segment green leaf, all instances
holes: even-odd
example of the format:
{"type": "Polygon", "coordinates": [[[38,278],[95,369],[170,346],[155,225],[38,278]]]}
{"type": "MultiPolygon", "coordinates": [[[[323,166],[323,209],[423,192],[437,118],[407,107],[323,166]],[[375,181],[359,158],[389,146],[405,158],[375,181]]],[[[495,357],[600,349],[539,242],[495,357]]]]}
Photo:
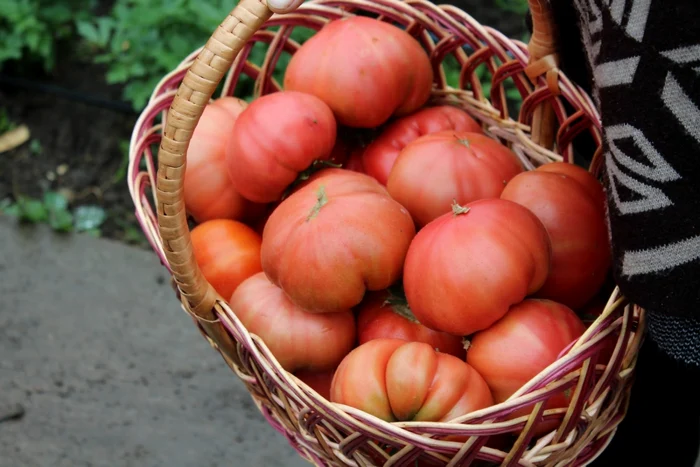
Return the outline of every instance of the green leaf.
{"type": "Polygon", "coordinates": [[[100,48],[105,48],[109,42],[111,36],[116,22],[110,17],[101,17],[91,21],[87,20],[77,21],[76,24],[77,33],[91,44],[100,48]]]}
{"type": "Polygon", "coordinates": [[[41,64],[45,70],[50,71],[56,62],[55,51],[55,45],[57,41],[72,36],[76,19],[85,18],[97,2],[93,0],[63,0],[59,1],[39,0],[5,0],[0,2],[0,65],[9,60],[35,61],[41,64]]]}
{"type": "Polygon", "coordinates": [[[73,215],[69,211],[63,210],[58,210],[49,214],[49,224],[53,230],[65,232],[70,232],[73,228],[73,215]]]}
{"type": "Polygon", "coordinates": [[[68,206],[68,203],[66,199],[62,194],[55,192],[46,192],[44,195],[44,204],[49,212],[66,211],[68,206]]]}
{"type": "Polygon", "coordinates": [[[133,226],[127,226],[124,231],[124,240],[129,243],[142,243],[145,239],[143,232],[139,229],[133,226]]]}
{"type": "Polygon", "coordinates": [[[59,231],[63,231],[67,232],[72,230],[73,224],[73,215],[68,210],[68,202],[62,194],[54,192],[45,192],[43,203],[48,212],[48,222],[52,229],[59,231]]]}
{"type": "Polygon", "coordinates": [[[514,87],[507,89],[506,94],[507,98],[516,101],[521,101],[522,97],[519,91],[514,87]]]}
{"type": "Polygon", "coordinates": [[[102,207],[94,205],[86,205],[78,207],[74,211],[74,226],[77,231],[86,231],[98,228],[103,223],[106,218],[106,213],[102,207]]]}
{"type": "Polygon", "coordinates": [[[11,121],[6,109],[4,108],[0,108],[0,133],[3,133],[7,131],[12,130],[16,125],[11,121]]]}
{"type": "Polygon", "coordinates": [[[105,78],[108,84],[117,84],[122,83],[128,80],[129,76],[128,69],[125,65],[121,65],[110,69],[107,73],[105,78]]]}
{"type": "Polygon", "coordinates": [[[21,217],[21,209],[19,205],[17,204],[12,204],[12,205],[3,210],[3,213],[9,216],[17,217],[21,217]]]}
{"type": "Polygon", "coordinates": [[[29,146],[30,152],[34,155],[40,155],[42,151],[42,147],[40,141],[36,139],[32,139],[30,142],[29,146]]]}
{"type": "Polygon", "coordinates": [[[116,24],[112,18],[108,17],[101,17],[96,19],[97,25],[99,42],[100,46],[105,47],[107,44],[116,24]]]}
{"type": "Polygon", "coordinates": [[[528,10],[529,6],[527,0],[496,0],[495,3],[497,7],[508,13],[514,13],[520,16],[524,15],[528,10]]]}
{"type": "Polygon", "coordinates": [[[100,229],[98,228],[93,228],[95,229],[90,229],[85,231],[86,234],[93,237],[97,238],[101,237],[102,233],[100,229]]]}
{"type": "Polygon", "coordinates": [[[112,183],[118,183],[125,179],[128,170],[129,156],[129,141],[125,140],[121,140],[119,143],[119,146],[122,153],[122,157],[120,165],[116,171],[112,179],[112,183]]]}
{"type": "Polygon", "coordinates": [[[80,21],[76,23],[77,31],[83,38],[96,45],[100,45],[100,36],[97,28],[92,22],[86,21],[80,21]]]}
{"type": "Polygon", "coordinates": [[[45,222],[48,218],[48,211],[44,204],[41,201],[34,199],[21,196],[17,198],[17,203],[19,206],[21,219],[34,223],[45,222]]]}
{"type": "Polygon", "coordinates": [[[0,212],[6,215],[15,217],[19,217],[21,213],[20,208],[18,204],[13,202],[10,199],[6,198],[0,201],[0,212]]]}
{"type": "Polygon", "coordinates": [[[316,31],[310,28],[302,27],[297,27],[292,31],[291,38],[294,40],[302,44],[312,37],[316,31]]]}
{"type": "Polygon", "coordinates": [[[55,4],[43,5],[41,6],[42,10],[41,13],[42,19],[45,18],[52,21],[59,22],[66,22],[70,20],[72,16],[73,12],[71,8],[67,5],[56,2],[55,4]]]}

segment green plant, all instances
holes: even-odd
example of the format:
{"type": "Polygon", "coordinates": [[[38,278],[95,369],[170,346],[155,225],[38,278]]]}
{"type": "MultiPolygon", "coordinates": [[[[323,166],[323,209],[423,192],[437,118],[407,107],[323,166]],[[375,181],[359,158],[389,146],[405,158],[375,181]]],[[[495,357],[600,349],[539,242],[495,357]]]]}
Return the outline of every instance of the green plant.
{"type": "Polygon", "coordinates": [[[17,217],[21,221],[34,224],[47,223],[55,232],[85,232],[94,236],[100,236],[99,228],[106,219],[106,214],[101,207],[94,205],[79,206],[71,210],[68,201],[65,196],[58,192],[49,191],[45,193],[42,199],[37,199],[21,195],[17,196],[14,202],[9,199],[0,201],[0,212],[6,215],[17,217]]]}
{"type": "Polygon", "coordinates": [[[38,156],[42,154],[43,150],[41,143],[38,139],[31,139],[29,145],[29,149],[32,155],[38,156]]]}
{"type": "Polygon", "coordinates": [[[6,108],[2,107],[4,108],[0,108],[0,134],[4,133],[13,129],[16,125],[11,119],[8,113],[6,108]]]}
{"type": "MultiPolygon", "coordinates": [[[[450,55],[444,60],[443,65],[448,86],[457,88],[459,85],[459,79],[461,70],[459,64],[454,56],[450,55]]],[[[503,85],[505,94],[509,104],[512,104],[513,110],[518,111],[522,102],[522,97],[510,78],[504,81],[503,85]]],[[[480,82],[483,92],[486,97],[490,97],[492,75],[489,70],[486,64],[482,64],[476,68],[475,73],[480,82]]]]}
{"type": "MultiPolygon", "coordinates": [[[[106,81],[111,84],[125,84],[123,95],[137,110],[143,108],[159,80],[198,47],[203,46],[214,30],[236,4],[230,0],[117,0],[108,17],[78,20],[77,28],[80,35],[94,49],[98,51],[94,62],[107,64],[106,81]]],[[[262,47],[253,47],[250,60],[258,64],[262,63],[264,53],[262,47]]],[[[301,32],[296,35],[303,38],[305,33],[301,32]]],[[[285,60],[280,66],[287,65],[285,60]]]]}
{"type": "Polygon", "coordinates": [[[124,139],[119,141],[119,146],[121,154],[120,164],[114,174],[112,178],[112,184],[121,183],[125,179],[128,170],[129,156],[129,141],[124,139]]]}
{"type": "Polygon", "coordinates": [[[495,5],[500,9],[506,12],[513,13],[518,15],[522,15],[526,14],[529,8],[527,0],[495,0],[495,5]]]}
{"type": "Polygon", "coordinates": [[[20,60],[39,61],[47,72],[54,68],[56,60],[56,45],[59,40],[70,37],[73,32],[73,24],[76,19],[80,21],[89,17],[91,9],[96,5],[96,0],[65,0],[61,1],[41,0],[2,0],[0,4],[0,68],[6,62],[12,60],[20,60]]]}

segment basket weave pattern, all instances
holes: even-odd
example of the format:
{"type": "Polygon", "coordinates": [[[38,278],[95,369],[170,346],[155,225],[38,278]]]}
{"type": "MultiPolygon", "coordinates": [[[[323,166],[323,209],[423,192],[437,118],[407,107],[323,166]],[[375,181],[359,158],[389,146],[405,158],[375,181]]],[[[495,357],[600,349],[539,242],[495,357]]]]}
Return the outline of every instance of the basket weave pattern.
{"type": "Polygon", "coordinates": [[[139,221],[151,245],[173,277],[184,310],[189,313],[200,330],[247,387],[262,413],[307,460],[317,465],[415,465],[468,465],[477,459],[503,465],[585,465],[605,447],[625,413],[644,324],[644,312],[614,291],[601,315],[578,341],[565,350],[557,361],[503,403],[463,416],[449,423],[402,422],[389,424],[352,408],[332,404],[283,369],[258,337],[250,334],[203,277],[193,258],[182,193],[186,148],[196,123],[219,84],[220,95],[234,95],[242,75],[254,79],[256,96],[281,90],[272,76],[281,54],[293,54],[300,45],[289,38],[294,26],[318,30],[330,20],[363,12],[403,26],[424,45],[435,68],[435,86],[431,102],[458,105],[482,123],[486,133],[509,145],[529,170],[549,161],[573,161],[572,140],[587,131],[597,147],[590,170],[599,173],[601,160],[601,122],[590,98],[556,69],[556,57],[547,39],[546,12],[537,1],[530,1],[536,28],[530,46],[509,39],[452,6],[436,6],[424,0],[310,0],[293,13],[273,16],[260,0],[243,0],[215,31],[206,46],[195,51],[159,83],[133,131],[130,148],[129,185],[139,221]],[[448,88],[442,64],[449,54],[461,64],[460,89],[448,88]],[[519,116],[510,117],[503,84],[509,79],[524,99],[519,116]],[[572,401],[567,409],[544,410],[547,399],[563,391],[570,391],[572,401]],[[555,420],[559,428],[534,440],[532,426],[540,419],[555,420]],[[486,445],[491,436],[512,433],[514,441],[505,451],[486,445]],[[492,76],[491,92],[486,95],[475,72],[479,66],[487,66],[492,76]],[[255,43],[262,43],[267,51],[262,65],[247,61],[255,43]],[[600,352],[610,337],[617,341],[609,362],[599,359],[600,352]],[[525,406],[530,413],[515,419],[509,415],[525,406]],[[456,436],[469,437],[466,442],[454,440],[456,436]]]}

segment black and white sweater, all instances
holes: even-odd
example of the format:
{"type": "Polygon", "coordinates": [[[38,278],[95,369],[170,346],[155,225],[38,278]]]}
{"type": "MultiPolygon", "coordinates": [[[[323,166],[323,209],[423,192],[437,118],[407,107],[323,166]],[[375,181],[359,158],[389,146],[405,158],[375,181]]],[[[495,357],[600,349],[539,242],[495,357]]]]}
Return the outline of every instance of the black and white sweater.
{"type": "Polygon", "coordinates": [[[560,35],[561,69],[572,79],[590,92],[598,106],[604,127],[604,182],[608,199],[609,218],[614,259],[613,274],[623,293],[631,300],[648,310],[649,335],[666,354],[692,365],[700,366],[700,0],[551,0],[560,35]]]}

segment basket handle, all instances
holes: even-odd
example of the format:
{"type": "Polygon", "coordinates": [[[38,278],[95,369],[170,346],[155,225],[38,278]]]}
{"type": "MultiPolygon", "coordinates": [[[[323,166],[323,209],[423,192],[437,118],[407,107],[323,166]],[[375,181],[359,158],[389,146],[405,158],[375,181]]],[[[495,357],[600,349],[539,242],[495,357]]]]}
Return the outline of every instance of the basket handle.
{"type": "MultiPolygon", "coordinates": [[[[548,86],[553,95],[559,95],[559,58],[556,39],[557,35],[556,25],[549,0],[528,0],[532,21],[533,32],[528,44],[529,56],[529,64],[524,71],[533,82],[544,75],[548,86]]],[[[553,107],[549,101],[545,101],[535,109],[531,129],[531,135],[532,141],[548,149],[553,147],[557,123],[553,107]]]]}
{"type": "MultiPolygon", "coordinates": [[[[219,296],[204,277],[194,257],[183,197],[183,185],[186,153],[193,132],[208,102],[243,46],[272,15],[264,0],[241,0],[229,15],[214,32],[187,72],[168,111],[158,155],[158,167],[156,187],[156,199],[159,231],[165,255],[181,293],[181,299],[186,302],[190,312],[197,317],[211,338],[219,345],[232,345],[221,325],[216,320],[213,309],[219,296]]],[[[533,35],[529,45],[532,59],[530,70],[533,74],[544,69],[541,61],[554,54],[553,21],[547,0],[529,0],[533,18],[533,35]]],[[[545,130],[542,135],[553,134],[553,126],[543,123],[539,128],[545,130]]]]}
{"type": "Polygon", "coordinates": [[[187,149],[195,128],[214,92],[244,45],[253,35],[272,15],[264,0],[241,0],[213,33],[187,72],[167,113],[158,155],[158,165],[155,196],[159,230],[164,252],[183,301],[191,315],[195,316],[211,341],[228,355],[236,355],[234,344],[215,315],[214,307],[219,296],[203,275],[195,260],[183,197],[183,187],[187,149]]]}

